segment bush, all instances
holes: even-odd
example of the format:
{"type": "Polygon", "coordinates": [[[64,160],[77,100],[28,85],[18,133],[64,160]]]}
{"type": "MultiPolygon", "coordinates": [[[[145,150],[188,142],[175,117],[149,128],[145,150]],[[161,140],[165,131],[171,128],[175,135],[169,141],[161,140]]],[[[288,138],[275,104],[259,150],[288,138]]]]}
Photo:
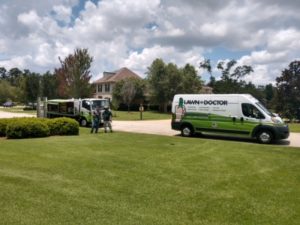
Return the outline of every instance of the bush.
{"type": "Polygon", "coordinates": [[[76,120],[69,118],[62,117],[58,118],[50,119],[47,120],[47,124],[49,128],[50,132],[50,135],[78,135],[79,133],[79,124],[76,120]]]}
{"type": "Polygon", "coordinates": [[[45,137],[51,135],[79,135],[79,125],[77,121],[73,119],[67,118],[62,117],[62,118],[49,119],[45,118],[18,118],[0,119],[0,137],[5,137],[13,139],[14,138],[24,138],[45,137]]]}
{"type": "Polygon", "coordinates": [[[6,136],[6,132],[7,126],[10,120],[11,122],[11,119],[0,119],[0,137],[4,137],[6,136]]]}
{"type": "Polygon", "coordinates": [[[49,128],[46,123],[44,123],[38,119],[34,118],[18,118],[13,121],[9,122],[7,126],[6,133],[7,138],[15,138],[13,139],[20,138],[28,138],[41,137],[45,137],[49,136],[50,133],[49,128]]]}

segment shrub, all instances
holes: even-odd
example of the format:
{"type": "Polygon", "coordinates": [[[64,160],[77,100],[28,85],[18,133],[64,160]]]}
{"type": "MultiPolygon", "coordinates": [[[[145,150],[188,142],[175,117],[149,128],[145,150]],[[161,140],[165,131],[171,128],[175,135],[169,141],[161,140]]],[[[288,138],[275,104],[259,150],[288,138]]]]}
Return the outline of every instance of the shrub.
{"type": "Polygon", "coordinates": [[[79,133],[79,124],[76,120],[69,118],[64,117],[60,117],[60,118],[49,119],[47,120],[47,124],[49,128],[50,132],[50,135],[78,135],[79,133]]]}
{"type": "Polygon", "coordinates": [[[6,136],[6,132],[7,126],[9,122],[11,119],[0,119],[0,137],[4,137],[6,136]]]}
{"type": "Polygon", "coordinates": [[[43,122],[38,119],[34,118],[18,118],[13,121],[9,122],[7,126],[6,133],[7,138],[27,138],[40,137],[44,137],[49,136],[50,133],[49,128],[46,123],[43,122]]]}

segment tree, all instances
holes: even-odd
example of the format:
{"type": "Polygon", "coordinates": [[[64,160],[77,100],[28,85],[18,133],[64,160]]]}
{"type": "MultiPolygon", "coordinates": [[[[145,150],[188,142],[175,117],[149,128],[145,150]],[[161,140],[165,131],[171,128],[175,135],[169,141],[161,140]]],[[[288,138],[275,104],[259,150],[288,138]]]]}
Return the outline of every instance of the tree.
{"type": "MultiPolygon", "coordinates": [[[[217,65],[217,69],[220,70],[221,74],[221,78],[220,80],[216,80],[214,76],[212,75],[211,70],[212,72],[212,67],[209,59],[204,59],[204,61],[200,63],[199,67],[206,70],[210,73],[210,79],[209,86],[213,87],[214,94],[215,93],[241,93],[245,91],[245,86],[247,86],[245,82],[241,80],[244,76],[253,72],[253,68],[251,66],[245,65],[240,66],[236,66],[237,62],[236,60],[231,60],[227,62],[225,61],[220,61],[217,65]]],[[[248,86],[252,86],[249,82],[248,86]]]]}
{"type": "Polygon", "coordinates": [[[9,70],[7,74],[7,79],[10,83],[12,86],[16,86],[16,87],[20,85],[20,80],[22,79],[23,73],[20,69],[17,68],[13,68],[9,70]]]}
{"type": "Polygon", "coordinates": [[[7,78],[7,71],[4,67],[0,67],[0,79],[2,80],[6,80],[7,78]]]}
{"type": "Polygon", "coordinates": [[[167,112],[167,107],[171,102],[175,94],[182,93],[199,93],[201,88],[202,84],[201,78],[197,74],[196,70],[191,64],[187,64],[182,68],[178,68],[176,64],[170,63],[166,65],[161,59],[157,59],[153,61],[153,62],[149,68],[148,66],[147,77],[149,83],[151,99],[152,102],[159,105],[160,111],[167,112]]]}
{"type": "Polygon", "coordinates": [[[166,90],[167,89],[166,85],[168,81],[167,80],[166,66],[163,60],[161,59],[155,59],[152,63],[150,67],[148,67],[147,75],[148,83],[149,81],[150,91],[151,101],[155,103],[155,104],[159,104],[160,111],[166,111],[166,109],[167,105],[170,100],[167,95],[166,90]]]}
{"type": "Polygon", "coordinates": [[[17,100],[16,97],[17,88],[11,85],[10,84],[8,81],[4,80],[0,80],[0,102],[1,104],[8,100],[16,101],[17,100]]]}
{"type": "Polygon", "coordinates": [[[204,59],[204,60],[202,63],[201,61],[199,67],[207,71],[210,75],[211,77],[212,75],[212,67],[210,61],[210,59],[204,59]]]}
{"type": "Polygon", "coordinates": [[[280,76],[276,78],[276,83],[278,91],[277,96],[276,94],[277,101],[276,110],[281,113],[284,116],[291,119],[295,118],[300,119],[300,61],[297,61],[297,60],[290,63],[288,68],[283,70],[280,76]]]}
{"type": "Polygon", "coordinates": [[[113,92],[113,104],[115,108],[119,108],[117,107],[122,103],[126,104],[127,105],[128,113],[130,110],[130,106],[134,103],[138,104],[143,103],[145,98],[145,94],[144,93],[146,88],[146,84],[145,81],[137,78],[128,78],[117,82],[114,87],[113,92]]]}
{"type": "Polygon", "coordinates": [[[41,96],[46,97],[49,99],[51,99],[59,97],[58,92],[58,86],[59,84],[57,78],[53,73],[52,75],[49,71],[47,72],[41,76],[40,89],[41,96]]]}
{"type": "Polygon", "coordinates": [[[89,82],[91,78],[90,69],[93,58],[89,54],[87,49],[76,49],[73,55],[71,54],[63,60],[59,59],[61,66],[59,69],[55,69],[55,73],[59,82],[59,94],[63,97],[70,97],[79,98],[90,97],[93,91],[90,83],[89,82]]]}
{"type": "Polygon", "coordinates": [[[136,90],[134,84],[130,79],[126,79],[124,82],[123,86],[121,90],[122,98],[123,98],[123,102],[127,104],[128,109],[128,113],[130,110],[130,106],[135,96],[136,92],[136,90]]]}
{"type": "Polygon", "coordinates": [[[276,89],[272,84],[268,84],[266,85],[265,85],[264,89],[264,93],[266,104],[268,108],[273,108],[273,100],[275,96],[276,89]]]}
{"type": "Polygon", "coordinates": [[[36,102],[38,97],[40,96],[40,74],[36,73],[32,73],[28,70],[27,70],[23,78],[23,81],[21,87],[22,87],[23,95],[23,101],[27,103],[34,102],[36,102]]]}
{"type": "Polygon", "coordinates": [[[186,64],[181,70],[183,77],[183,93],[190,94],[195,93],[199,93],[200,89],[201,90],[203,83],[203,82],[200,77],[199,77],[195,68],[195,67],[189,64],[186,64]]]}

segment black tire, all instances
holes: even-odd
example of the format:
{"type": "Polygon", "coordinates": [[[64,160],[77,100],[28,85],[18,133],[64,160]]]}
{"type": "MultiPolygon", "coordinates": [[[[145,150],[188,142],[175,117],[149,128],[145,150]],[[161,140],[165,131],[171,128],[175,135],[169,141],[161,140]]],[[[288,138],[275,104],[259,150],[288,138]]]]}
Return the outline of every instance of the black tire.
{"type": "Polygon", "coordinates": [[[83,117],[80,121],[80,126],[85,127],[89,126],[88,125],[87,120],[84,118],[83,117]]]}
{"type": "Polygon", "coordinates": [[[181,128],[181,135],[184,137],[192,137],[194,135],[194,131],[191,125],[183,125],[181,128]]]}
{"type": "Polygon", "coordinates": [[[273,142],[274,138],[274,136],[272,132],[267,130],[262,130],[258,132],[256,136],[257,139],[259,143],[265,144],[269,144],[273,142]]]}

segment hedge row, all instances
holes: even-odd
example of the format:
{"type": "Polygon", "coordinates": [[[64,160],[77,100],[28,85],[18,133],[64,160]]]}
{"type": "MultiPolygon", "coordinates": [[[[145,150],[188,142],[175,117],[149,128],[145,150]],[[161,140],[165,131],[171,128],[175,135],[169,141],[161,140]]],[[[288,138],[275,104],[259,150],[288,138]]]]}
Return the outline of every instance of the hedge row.
{"type": "Polygon", "coordinates": [[[77,121],[73,119],[67,118],[62,117],[62,118],[49,119],[43,118],[20,118],[0,119],[0,137],[5,137],[13,139],[20,138],[28,138],[41,137],[45,137],[53,135],[79,135],[79,125],[77,121]]]}

